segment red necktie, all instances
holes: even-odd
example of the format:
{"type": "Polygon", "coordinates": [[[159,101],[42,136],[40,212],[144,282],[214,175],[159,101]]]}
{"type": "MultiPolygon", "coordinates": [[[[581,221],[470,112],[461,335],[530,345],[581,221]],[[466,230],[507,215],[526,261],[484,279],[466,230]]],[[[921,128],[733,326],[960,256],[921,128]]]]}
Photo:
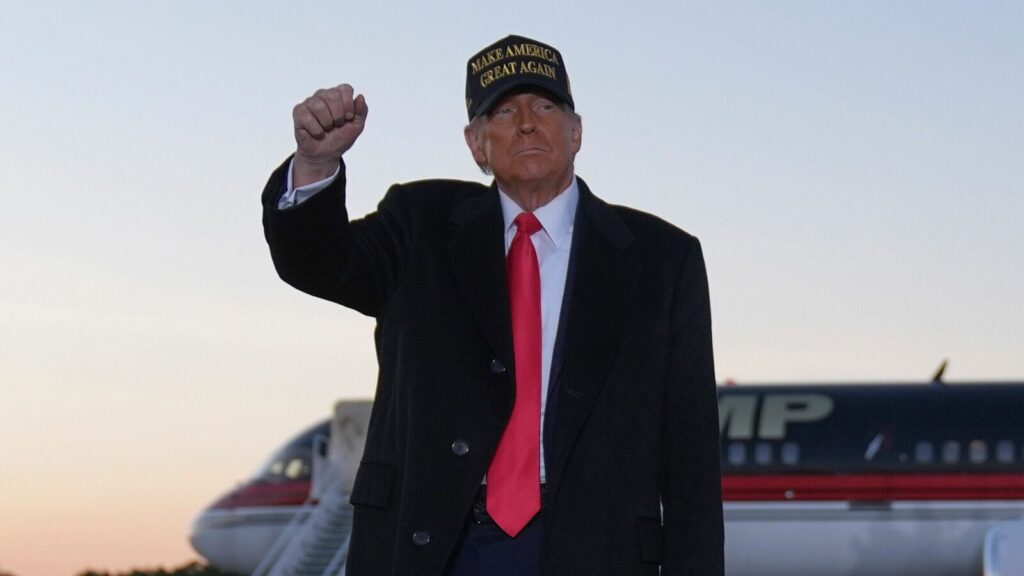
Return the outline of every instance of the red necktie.
{"type": "Polygon", "coordinates": [[[487,475],[487,512],[509,536],[515,537],[540,510],[540,424],[542,355],[541,302],[540,277],[536,251],[529,236],[543,228],[533,213],[525,212],[515,218],[517,231],[510,247],[506,262],[509,286],[515,361],[516,396],[512,414],[487,475]]]}

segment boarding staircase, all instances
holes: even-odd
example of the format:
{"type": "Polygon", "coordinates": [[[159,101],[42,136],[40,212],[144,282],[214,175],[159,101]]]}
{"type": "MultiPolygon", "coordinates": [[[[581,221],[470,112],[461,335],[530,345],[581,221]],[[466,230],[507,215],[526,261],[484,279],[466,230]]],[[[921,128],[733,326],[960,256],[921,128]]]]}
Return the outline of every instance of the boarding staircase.
{"type": "Polygon", "coordinates": [[[364,441],[369,412],[369,403],[341,403],[336,406],[329,445],[322,439],[316,441],[312,465],[312,482],[309,496],[303,508],[308,513],[296,515],[264,557],[252,576],[344,576],[352,523],[352,508],[348,500],[364,441]]]}
{"type": "Polygon", "coordinates": [[[336,576],[343,573],[347,554],[352,521],[352,509],[345,495],[339,490],[328,490],[327,494],[319,501],[314,510],[288,540],[267,576],[336,576]]]}

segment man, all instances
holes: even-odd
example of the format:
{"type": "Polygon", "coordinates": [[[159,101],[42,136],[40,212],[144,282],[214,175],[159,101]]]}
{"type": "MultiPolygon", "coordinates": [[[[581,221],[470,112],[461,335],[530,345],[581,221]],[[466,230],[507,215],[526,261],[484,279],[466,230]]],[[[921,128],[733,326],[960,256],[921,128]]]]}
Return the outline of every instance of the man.
{"type": "Polygon", "coordinates": [[[475,162],[495,177],[493,185],[438,180],[393,186],[373,214],[349,222],[345,207],[345,169],[341,159],[366,126],[368,105],[348,84],[318,92],[294,108],[296,154],[272,175],[263,195],[265,232],[279,275],[295,287],[375,317],[379,375],[366,446],[351,497],[355,512],[347,575],[655,575],[722,575],[723,539],[716,402],[707,281],[700,245],[694,237],[648,214],[603,203],[574,172],[574,158],[582,143],[582,129],[560,52],[540,42],[511,35],[482,50],[468,62],[466,99],[470,122],[463,133],[475,162]]]}

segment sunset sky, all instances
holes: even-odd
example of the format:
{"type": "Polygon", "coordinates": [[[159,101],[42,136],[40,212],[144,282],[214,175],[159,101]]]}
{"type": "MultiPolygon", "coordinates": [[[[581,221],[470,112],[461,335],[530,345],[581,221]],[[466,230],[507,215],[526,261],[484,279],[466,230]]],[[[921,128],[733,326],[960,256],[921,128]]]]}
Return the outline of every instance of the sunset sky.
{"type": "Polygon", "coordinates": [[[585,129],[576,170],[602,199],[656,213],[702,239],[710,278],[718,378],[740,382],[923,381],[947,357],[947,381],[1024,379],[1024,5],[1016,1],[558,2],[263,2],[179,0],[171,1],[3,2],[0,11],[0,168],[4,198],[0,218],[0,570],[26,576],[178,565],[197,557],[187,543],[190,521],[210,501],[248,476],[276,445],[328,414],[335,399],[371,395],[376,368],[371,339],[372,319],[301,294],[276,278],[262,234],[259,195],[268,174],[292,151],[291,107],[319,88],[348,81],[366,96],[370,111],[365,134],[347,156],[351,213],[368,213],[390,183],[433,177],[483,180],[463,143],[465,62],[478,49],[510,33],[537,38],[561,49],[585,129]]]}

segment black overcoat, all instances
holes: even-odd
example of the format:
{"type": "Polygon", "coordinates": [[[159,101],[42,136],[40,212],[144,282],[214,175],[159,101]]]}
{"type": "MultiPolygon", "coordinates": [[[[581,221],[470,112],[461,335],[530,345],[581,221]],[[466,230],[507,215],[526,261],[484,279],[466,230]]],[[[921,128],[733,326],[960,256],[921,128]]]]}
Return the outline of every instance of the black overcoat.
{"type": "MultiPolygon", "coordinates": [[[[514,361],[504,255],[503,219],[496,187],[467,182],[434,180],[393,186],[372,214],[349,222],[345,206],[345,168],[333,184],[298,206],[281,210],[276,204],[286,181],[287,162],[272,175],[263,195],[265,233],[279,275],[296,288],[375,317],[379,376],[364,454],[351,497],[355,512],[347,575],[442,575],[511,412],[514,398],[514,361]]],[[[698,239],[649,214],[603,203],[581,181],[561,327],[552,371],[545,436],[548,484],[544,504],[543,570],[549,576],[646,575],[664,575],[717,576],[723,572],[723,535],[717,413],[707,279],[698,239]]]]}

